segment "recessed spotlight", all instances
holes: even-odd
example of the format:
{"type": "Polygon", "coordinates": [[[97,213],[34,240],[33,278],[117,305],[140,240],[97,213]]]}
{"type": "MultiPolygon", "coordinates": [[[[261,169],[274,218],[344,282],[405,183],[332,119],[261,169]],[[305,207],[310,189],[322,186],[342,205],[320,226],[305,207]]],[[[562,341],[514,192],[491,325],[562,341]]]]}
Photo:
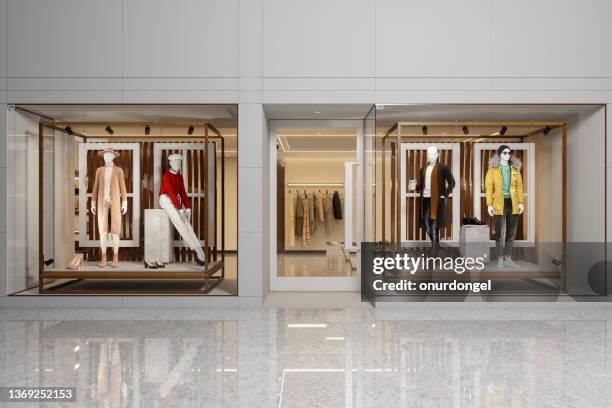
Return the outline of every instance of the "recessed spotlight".
{"type": "Polygon", "coordinates": [[[499,133],[500,133],[501,136],[504,136],[506,133],[508,129],[506,126],[502,126],[499,133]]]}
{"type": "Polygon", "coordinates": [[[318,111],[313,112],[316,114],[320,114],[322,112],[318,111]]]}
{"type": "Polygon", "coordinates": [[[425,135],[429,134],[428,133],[428,129],[427,126],[423,126],[421,130],[422,130],[422,134],[425,135]]]}
{"type": "Polygon", "coordinates": [[[145,135],[150,135],[150,126],[146,126],[145,129],[145,135]]]}
{"type": "Polygon", "coordinates": [[[469,134],[469,130],[468,126],[464,126],[463,125],[462,130],[464,134],[464,135],[468,135],[469,134]]]}
{"type": "Polygon", "coordinates": [[[193,126],[189,126],[188,130],[187,134],[188,132],[188,135],[192,135],[194,132],[194,128],[193,126]]]}
{"type": "Polygon", "coordinates": [[[543,134],[546,135],[548,135],[552,129],[548,126],[546,126],[543,130],[543,134]]]}
{"type": "Polygon", "coordinates": [[[114,130],[109,126],[111,125],[107,125],[107,127],[105,129],[108,134],[112,135],[114,134],[114,130]]]}
{"type": "Polygon", "coordinates": [[[72,131],[71,125],[70,127],[69,125],[65,127],[64,130],[67,134],[72,135],[74,134],[73,129],[72,131]]]}
{"type": "Polygon", "coordinates": [[[323,133],[321,132],[316,132],[317,135],[321,135],[323,133]]]}

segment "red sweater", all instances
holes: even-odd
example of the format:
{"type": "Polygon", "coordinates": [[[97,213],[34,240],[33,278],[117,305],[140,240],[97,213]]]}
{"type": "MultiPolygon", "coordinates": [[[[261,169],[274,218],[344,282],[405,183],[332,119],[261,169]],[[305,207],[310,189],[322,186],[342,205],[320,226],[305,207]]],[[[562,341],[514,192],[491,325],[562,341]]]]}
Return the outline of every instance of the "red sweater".
{"type": "Polygon", "coordinates": [[[186,208],[190,208],[190,202],[185,190],[184,185],[183,178],[181,174],[175,174],[169,171],[167,171],[163,174],[162,178],[160,190],[160,195],[166,194],[172,201],[174,205],[177,209],[186,208]],[[177,195],[180,195],[181,199],[179,202],[177,195]],[[181,206],[181,200],[183,205],[181,206]]]}

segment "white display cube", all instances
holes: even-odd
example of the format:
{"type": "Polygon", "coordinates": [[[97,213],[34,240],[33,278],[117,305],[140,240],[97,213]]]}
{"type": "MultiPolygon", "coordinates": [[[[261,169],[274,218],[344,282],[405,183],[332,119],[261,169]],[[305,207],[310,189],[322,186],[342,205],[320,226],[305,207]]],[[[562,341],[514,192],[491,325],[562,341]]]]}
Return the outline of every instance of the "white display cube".
{"type": "Polygon", "coordinates": [[[165,263],[173,261],[173,249],[174,227],[164,209],[145,209],[144,213],[144,258],[147,260],[159,260],[165,263]]]}
{"type": "Polygon", "coordinates": [[[474,258],[481,257],[485,254],[487,254],[484,263],[488,263],[490,258],[489,254],[490,248],[489,241],[490,243],[490,229],[488,225],[462,225],[460,231],[460,252],[461,256],[474,258]]]}

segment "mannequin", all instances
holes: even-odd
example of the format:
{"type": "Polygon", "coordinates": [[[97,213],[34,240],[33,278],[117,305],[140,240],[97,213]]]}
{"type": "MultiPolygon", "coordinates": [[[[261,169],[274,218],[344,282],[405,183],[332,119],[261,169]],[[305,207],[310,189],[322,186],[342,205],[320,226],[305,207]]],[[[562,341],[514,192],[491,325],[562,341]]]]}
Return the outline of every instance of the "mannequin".
{"type": "Polygon", "coordinates": [[[445,164],[438,163],[439,152],[436,146],[430,146],[427,150],[427,166],[421,168],[417,191],[420,192],[420,224],[421,228],[425,229],[432,242],[432,249],[435,255],[440,248],[439,239],[439,229],[446,226],[445,198],[449,196],[455,185],[455,181],[451,172],[445,164]]]}
{"type": "Polygon", "coordinates": [[[496,247],[499,267],[508,266],[514,268],[520,267],[511,258],[514,239],[517,231],[518,217],[524,210],[523,186],[521,173],[522,161],[512,154],[511,148],[506,145],[501,145],[494,156],[489,161],[489,168],[485,177],[486,202],[489,215],[494,218],[496,237],[496,247]],[[506,230],[504,244],[502,248],[502,232],[504,225],[506,230]]]}
{"type": "Polygon", "coordinates": [[[106,255],[108,236],[108,216],[109,210],[111,217],[111,225],[110,232],[113,249],[113,260],[111,266],[116,268],[118,264],[118,257],[121,226],[121,215],[125,214],[128,208],[127,197],[124,174],[122,169],[114,165],[114,159],[119,157],[119,153],[111,148],[107,148],[97,153],[104,159],[104,166],[100,167],[96,170],[94,185],[92,192],[91,210],[92,214],[97,215],[99,233],[100,237],[101,260],[100,267],[105,267],[107,260],[106,255]],[[98,202],[101,208],[96,207],[98,202]]]}
{"type": "Polygon", "coordinates": [[[168,157],[170,169],[163,174],[161,183],[159,205],[165,210],[173,224],[183,239],[191,249],[195,252],[197,257],[196,262],[200,265],[204,265],[205,256],[199,240],[196,235],[191,224],[191,212],[190,203],[184,187],[183,177],[180,172],[183,157],[179,154],[172,154],[168,157]]]}

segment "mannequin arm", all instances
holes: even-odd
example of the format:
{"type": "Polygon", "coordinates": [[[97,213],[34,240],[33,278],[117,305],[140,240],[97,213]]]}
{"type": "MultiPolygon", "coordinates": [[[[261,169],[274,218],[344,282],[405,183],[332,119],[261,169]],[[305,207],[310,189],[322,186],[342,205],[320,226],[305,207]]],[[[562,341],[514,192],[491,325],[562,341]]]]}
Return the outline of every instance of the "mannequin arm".
{"type": "Polygon", "coordinates": [[[92,191],[91,211],[95,216],[96,212],[96,202],[98,194],[99,184],[100,172],[101,171],[97,170],[94,179],[94,185],[92,191]]]}
{"type": "Polygon", "coordinates": [[[119,170],[118,174],[119,176],[120,192],[122,200],[126,205],[127,207],[127,193],[125,181],[124,173],[122,169],[121,168],[117,168],[117,170],[119,170]]]}
{"type": "Polygon", "coordinates": [[[489,169],[486,174],[485,179],[485,187],[486,203],[488,207],[492,207],[493,203],[493,187],[494,189],[493,180],[493,176],[490,169],[489,169]]]}

